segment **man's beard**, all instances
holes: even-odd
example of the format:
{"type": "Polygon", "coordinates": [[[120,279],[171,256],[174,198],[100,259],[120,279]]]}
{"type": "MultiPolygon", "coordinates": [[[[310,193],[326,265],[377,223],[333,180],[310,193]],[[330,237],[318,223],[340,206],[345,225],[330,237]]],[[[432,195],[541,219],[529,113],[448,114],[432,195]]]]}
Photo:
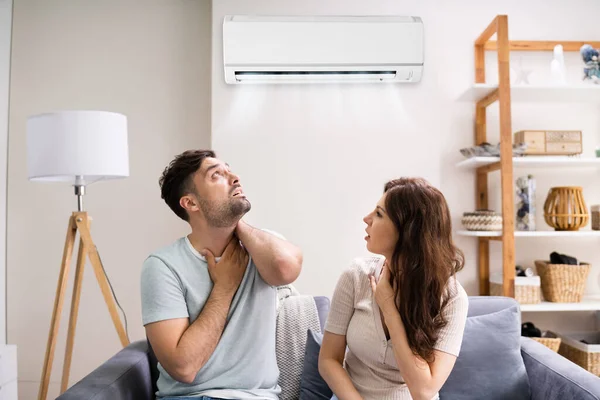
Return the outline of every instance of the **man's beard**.
{"type": "Polygon", "coordinates": [[[242,197],[238,198],[234,197],[223,203],[219,204],[212,203],[202,199],[199,199],[199,205],[210,227],[221,228],[235,226],[240,219],[251,209],[251,205],[248,199],[242,197]]]}

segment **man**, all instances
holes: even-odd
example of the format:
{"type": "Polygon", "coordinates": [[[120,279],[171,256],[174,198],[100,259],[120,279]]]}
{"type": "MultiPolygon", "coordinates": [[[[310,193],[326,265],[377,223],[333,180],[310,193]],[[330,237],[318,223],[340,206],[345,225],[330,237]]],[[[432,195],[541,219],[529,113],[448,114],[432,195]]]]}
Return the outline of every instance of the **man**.
{"type": "Polygon", "coordinates": [[[159,362],[158,397],[187,396],[206,399],[277,399],[281,389],[278,384],[279,373],[275,353],[277,286],[291,283],[299,276],[303,256],[298,248],[278,236],[252,227],[241,219],[252,208],[244,193],[238,176],[232,173],[228,165],[217,159],[214,152],[206,150],[191,150],[178,155],[164,171],[160,179],[161,196],[176,215],[188,222],[191,228],[190,234],[151,254],[144,262],[141,278],[142,314],[147,336],[159,362]]]}

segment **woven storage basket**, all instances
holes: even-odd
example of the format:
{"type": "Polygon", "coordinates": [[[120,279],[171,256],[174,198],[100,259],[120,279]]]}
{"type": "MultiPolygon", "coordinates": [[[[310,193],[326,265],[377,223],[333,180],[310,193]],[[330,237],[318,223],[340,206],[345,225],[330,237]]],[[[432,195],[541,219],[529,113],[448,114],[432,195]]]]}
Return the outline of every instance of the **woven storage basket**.
{"type": "MultiPolygon", "coordinates": [[[[521,304],[536,304],[541,302],[541,291],[540,287],[541,285],[539,276],[525,277],[517,276],[515,279],[515,284],[514,288],[515,292],[515,300],[521,304]]],[[[502,274],[493,274],[490,278],[490,295],[495,296],[503,296],[502,285],[502,274]]]]}
{"type": "Polygon", "coordinates": [[[498,231],[502,230],[502,216],[494,211],[488,210],[478,210],[474,212],[464,212],[461,222],[467,230],[476,231],[498,231]]]}
{"type": "Polygon", "coordinates": [[[600,344],[586,344],[581,342],[581,339],[585,339],[590,343],[600,343],[600,332],[586,332],[584,333],[560,333],[556,334],[561,338],[561,343],[559,349],[559,354],[585,369],[595,375],[600,377],[600,344]]]}
{"type": "Polygon", "coordinates": [[[576,303],[581,301],[586,287],[587,278],[590,270],[590,264],[586,263],[579,265],[555,264],[551,264],[547,261],[537,260],[535,262],[538,274],[541,279],[541,287],[543,295],[546,301],[553,302],[571,302],[576,303]]]}
{"type": "Polygon", "coordinates": [[[562,341],[560,337],[556,337],[558,336],[552,332],[544,332],[542,337],[532,337],[530,338],[540,343],[549,348],[554,352],[558,352],[562,341]]]}

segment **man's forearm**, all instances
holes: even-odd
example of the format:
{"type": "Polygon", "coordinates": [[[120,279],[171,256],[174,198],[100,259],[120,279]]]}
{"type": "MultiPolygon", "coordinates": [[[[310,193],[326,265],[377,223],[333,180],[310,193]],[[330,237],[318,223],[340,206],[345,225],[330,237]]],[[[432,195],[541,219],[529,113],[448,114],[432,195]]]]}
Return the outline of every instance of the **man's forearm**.
{"type": "Polygon", "coordinates": [[[190,382],[194,380],[198,372],[206,363],[213,353],[219,341],[225,327],[230,306],[234,293],[229,293],[214,286],[212,291],[197,319],[188,327],[182,336],[177,346],[176,353],[178,369],[186,382],[190,382]]]}
{"type": "Polygon", "coordinates": [[[300,272],[302,261],[302,253],[298,247],[269,233],[259,229],[254,228],[243,221],[240,221],[236,230],[236,234],[252,258],[261,276],[270,284],[276,286],[290,283],[296,279],[300,272]]]}

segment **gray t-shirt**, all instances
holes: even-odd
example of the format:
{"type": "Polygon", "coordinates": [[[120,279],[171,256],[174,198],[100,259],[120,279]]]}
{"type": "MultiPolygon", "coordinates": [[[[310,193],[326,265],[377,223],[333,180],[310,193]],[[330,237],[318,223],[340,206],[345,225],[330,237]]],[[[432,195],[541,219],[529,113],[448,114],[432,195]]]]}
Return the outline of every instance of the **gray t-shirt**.
{"type": "MultiPolygon", "coordinates": [[[[196,376],[193,383],[187,384],[176,381],[158,363],[159,375],[156,396],[208,396],[226,399],[277,399],[281,390],[278,384],[279,372],[276,359],[276,317],[277,295],[276,288],[263,281],[252,259],[250,259],[243,279],[231,305],[224,331],[212,355],[196,376]]],[[[142,319],[144,325],[163,320],[178,318],[189,318],[190,324],[197,319],[212,290],[213,285],[208,270],[207,260],[193,248],[186,236],[151,254],[144,262],[141,275],[142,319]]]]}

